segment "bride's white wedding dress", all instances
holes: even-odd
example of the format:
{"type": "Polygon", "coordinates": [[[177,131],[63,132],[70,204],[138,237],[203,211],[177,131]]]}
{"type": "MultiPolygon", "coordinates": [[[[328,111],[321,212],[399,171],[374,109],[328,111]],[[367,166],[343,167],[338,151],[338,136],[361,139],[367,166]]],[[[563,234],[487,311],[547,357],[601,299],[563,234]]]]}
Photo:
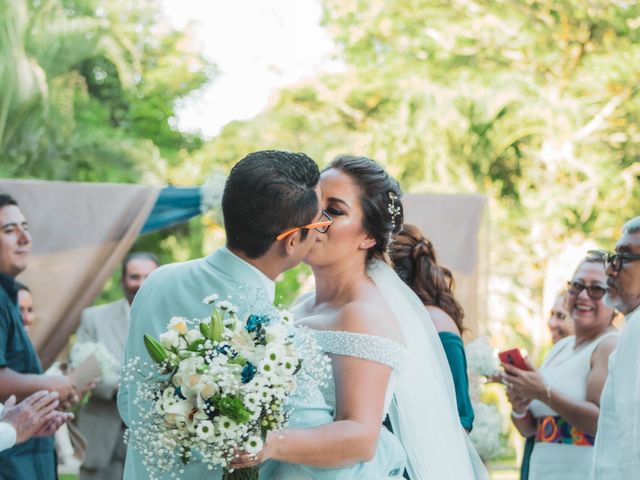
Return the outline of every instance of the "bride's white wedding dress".
{"type": "MultiPolygon", "coordinates": [[[[389,413],[395,435],[400,441],[407,455],[407,469],[412,480],[489,480],[488,473],[460,423],[457,411],[453,381],[445,353],[427,310],[412,290],[383,262],[373,260],[366,271],[376,285],[400,327],[404,340],[404,346],[386,338],[348,332],[311,330],[324,352],[335,355],[347,355],[382,363],[391,367],[392,372],[385,400],[385,413],[389,413]]],[[[331,381],[323,393],[326,402],[335,408],[335,383],[331,381]]],[[[387,472],[384,462],[378,462],[381,468],[374,476],[349,478],[386,478],[398,472],[387,472]]],[[[381,443],[385,441],[388,431],[382,426],[381,443]]],[[[375,457],[385,454],[385,449],[379,447],[375,457]]]]}
{"type": "Polygon", "coordinates": [[[393,430],[402,443],[408,458],[407,469],[411,480],[489,480],[488,473],[459,420],[456,403],[454,383],[444,350],[429,314],[419,298],[397,275],[389,265],[377,260],[370,263],[367,270],[368,276],[372,279],[400,327],[408,354],[407,366],[399,372],[389,413],[393,430]]]}
{"type": "MultiPolygon", "coordinates": [[[[406,463],[404,451],[397,438],[382,425],[383,420],[389,410],[398,374],[406,363],[408,354],[404,346],[386,338],[349,332],[316,330],[302,327],[312,335],[324,353],[336,355],[346,355],[378,362],[391,367],[392,371],[386,394],[384,414],[381,419],[381,434],[374,459],[368,462],[342,468],[312,468],[289,464],[280,463],[269,472],[265,471],[261,478],[284,480],[361,480],[374,480],[401,479],[406,463]]],[[[321,391],[325,403],[334,416],[336,403],[336,389],[332,371],[325,387],[321,391]]],[[[305,409],[301,414],[306,417],[311,414],[305,409]]]]}
{"type": "MultiPolygon", "coordinates": [[[[388,387],[385,396],[383,420],[388,413],[398,376],[408,361],[408,352],[404,346],[392,340],[382,337],[342,331],[330,331],[309,329],[321,349],[328,354],[348,356],[369,360],[388,366],[392,369],[388,387]]],[[[336,401],[336,387],[333,374],[322,391],[325,401],[335,411],[336,401]]]]}

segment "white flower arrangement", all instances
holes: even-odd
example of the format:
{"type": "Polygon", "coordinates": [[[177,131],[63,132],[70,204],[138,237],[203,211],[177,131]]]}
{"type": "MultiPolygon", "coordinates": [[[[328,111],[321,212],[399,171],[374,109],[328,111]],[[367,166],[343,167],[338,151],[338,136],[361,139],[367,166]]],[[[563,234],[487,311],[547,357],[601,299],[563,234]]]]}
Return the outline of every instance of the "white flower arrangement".
{"type": "Polygon", "coordinates": [[[329,360],[324,356],[309,334],[299,329],[295,332],[280,320],[292,314],[249,315],[242,320],[237,316],[238,307],[228,301],[217,301],[217,296],[213,295],[204,299],[204,303],[212,305],[213,313],[209,319],[192,321],[179,317],[171,318],[167,330],[157,340],[149,336],[144,338],[146,348],[155,365],[155,373],[148,374],[150,365],[141,365],[139,359],[134,359],[123,371],[123,382],[137,382],[137,402],[143,418],[133,424],[128,434],[128,443],[139,451],[151,478],[167,475],[178,479],[182,471],[180,463],[187,464],[194,453],[210,470],[217,466],[225,469],[224,478],[258,478],[257,467],[235,472],[229,468],[228,460],[236,450],[258,453],[268,432],[286,426],[290,412],[284,402],[296,389],[298,382],[321,384],[328,378],[329,360]],[[135,380],[140,373],[147,374],[144,378],[135,380]]]}
{"type": "Polygon", "coordinates": [[[492,348],[488,337],[484,336],[478,338],[471,342],[466,347],[466,354],[470,372],[475,375],[480,375],[489,377],[500,373],[500,366],[496,351],[492,348]]]}
{"type": "Polygon", "coordinates": [[[100,380],[109,384],[117,384],[119,377],[120,363],[103,344],[96,342],[81,342],[75,344],[72,348],[70,354],[70,359],[69,364],[74,369],[78,368],[89,356],[94,355],[99,366],[101,375],[100,380]]]}
{"type": "Polygon", "coordinates": [[[503,452],[503,440],[502,436],[503,426],[503,420],[496,405],[477,402],[473,404],[475,416],[473,428],[469,435],[470,439],[475,447],[480,457],[485,461],[491,460],[503,452]]]}
{"type": "Polygon", "coordinates": [[[487,377],[494,377],[501,372],[496,350],[492,348],[488,337],[484,336],[478,338],[466,346],[466,353],[469,370],[469,381],[470,395],[475,416],[474,417],[473,428],[469,436],[482,460],[487,461],[496,457],[504,450],[503,425],[503,420],[497,405],[484,403],[480,399],[480,394],[487,377]]]}

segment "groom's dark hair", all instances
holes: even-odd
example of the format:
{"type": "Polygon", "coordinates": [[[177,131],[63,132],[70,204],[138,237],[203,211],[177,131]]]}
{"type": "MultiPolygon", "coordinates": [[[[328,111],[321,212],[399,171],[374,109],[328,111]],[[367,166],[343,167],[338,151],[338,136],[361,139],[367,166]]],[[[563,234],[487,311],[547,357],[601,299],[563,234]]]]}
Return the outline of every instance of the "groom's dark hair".
{"type": "MultiPolygon", "coordinates": [[[[251,153],[238,162],[232,169],[225,185],[222,200],[222,207],[228,247],[242,252],[251,258],[258,258],[265,254],[276,239],[276,236],[287,229],[308,224],[314,220],[318,212],[318,201],[315,189],[319,181],[320,175],[318,167],[314,161],[305,154],[272,150],[251,153]]],[[[308,233],[307,229],[301,229],[301,239],[305,239],[308,233]]]]}

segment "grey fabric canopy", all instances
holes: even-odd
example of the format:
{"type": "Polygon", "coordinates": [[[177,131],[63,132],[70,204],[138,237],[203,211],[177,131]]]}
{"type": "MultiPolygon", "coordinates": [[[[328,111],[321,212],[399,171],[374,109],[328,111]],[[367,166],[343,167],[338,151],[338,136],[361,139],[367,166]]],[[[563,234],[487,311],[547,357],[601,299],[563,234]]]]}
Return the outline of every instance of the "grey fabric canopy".
{"type": "Polygon", "coordinates": [[[0,192],[8,193],[16,199],[29,224],[33,239],[33,254],[28,268],[19,278],[33,293],[37,321],[33,329],[33,340],[44,366],[50,365],[67,345],[69,337],[77,328],[82,310],[93,303],[106,281],[132,246],[156,201],[160,188],[151,186],[16,180],[0,180],[0,192]]]}

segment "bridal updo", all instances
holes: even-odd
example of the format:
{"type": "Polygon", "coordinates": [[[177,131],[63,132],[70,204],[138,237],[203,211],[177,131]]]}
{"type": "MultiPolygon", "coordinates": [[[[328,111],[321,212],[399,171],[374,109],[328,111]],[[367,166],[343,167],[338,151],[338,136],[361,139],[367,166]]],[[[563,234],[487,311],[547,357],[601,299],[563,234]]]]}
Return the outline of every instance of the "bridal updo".
{"type": "Polygon", "coordinates": [[[437,262],[436,255],[432,242],[424,236],[418,227],[408,224],[404,224],[389,248],[389,254],[395,270],[398,275],[416,294],[425,306],[436,306],[445,312],[452,318],[462,335],[464,328],[463,324],[464,312],[462,307],[453,294],[454,280],[451,271],[437,262]]]}
{"type": "Polygon", "coordinates": [[[375,238],[376,244],[367,251],[367,259],[377,258],[387,261],[388,257],[387,253],[388,247],[394,235],[400,231],[404,220],[403,206],[401,202],[402,192],[398,182],[386,172],[384,168],[374,161],[366,157],[343,155],[334,159],[325,170],[332,169],[337,169],[352,178],[360,190],[360,202],[363,213],[363,229],[375,238]]]}

